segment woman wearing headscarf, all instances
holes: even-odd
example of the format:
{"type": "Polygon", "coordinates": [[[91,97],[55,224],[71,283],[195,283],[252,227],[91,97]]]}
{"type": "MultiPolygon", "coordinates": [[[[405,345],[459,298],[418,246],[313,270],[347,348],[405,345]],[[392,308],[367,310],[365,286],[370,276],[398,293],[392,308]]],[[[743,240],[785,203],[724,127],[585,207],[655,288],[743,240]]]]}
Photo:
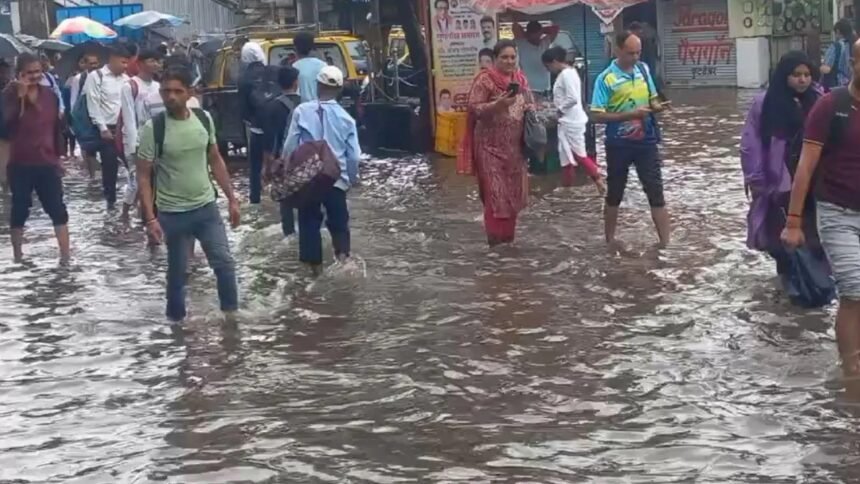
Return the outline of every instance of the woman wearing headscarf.
{"type": "MultiPolygon", "coordinates": [[[[799,158],[802,142],[804,122],[811,109],[821,95],[819,88],[813,84],[813,79],[817,78],[817,69],[804,52],[792,51],[782,57],[773,73],[767,91],[756,97],[748,114],[741,141],[741,160],[747,194],[751,199],[748,217],[748,231],[747,244],[749,248],[769,253],[775,259],[778,273],[785,284],[787,280],[790,263],[780,238],[781,231],[785,228],[787,208],[794,174],[799,158]]],[[[807,238],[813,248],[819,246],[813,215],[804,218],[812,222],[805,227],[807,238]]],[[[814,211],[814,203],[809,203],[806,209],[814,211]]],[[[821,264],[828,264],[821,252],[821,264]]]]}
{"type": "Polygon", "coordinates": [[[460,171],[477,174],[479,191],[484,207],[484,222],[489,246],[514,242],[518,213],[527,206],[528,180],[526,157],[523,150],[524,114],[535,105],[525,75],[519,70],[516,44],[509,40],[502,40],[494,47],[494,66],[480,72],[474,80],[468,99],[468,118],[466,132],[460,154],[460,171]]]}

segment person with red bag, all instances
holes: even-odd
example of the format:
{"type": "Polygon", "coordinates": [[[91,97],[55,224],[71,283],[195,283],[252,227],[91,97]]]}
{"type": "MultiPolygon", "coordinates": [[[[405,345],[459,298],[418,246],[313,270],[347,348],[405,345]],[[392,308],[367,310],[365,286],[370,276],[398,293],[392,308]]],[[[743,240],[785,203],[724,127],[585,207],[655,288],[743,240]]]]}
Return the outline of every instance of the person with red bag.
{"type": "Polygon", "coordinates": [[[322,241],[320,231],[323,219],[322,208],[326,213],[326,224],[331,236],[336,259],[341,263],[350,257],[351,247],[347,193],[358,181],[358,169],[361,152],[355,120],[336,101],[343,87],[344,75],[336,66],[325,66],[317,76],[319,101],[302,102],[294,111],[281,158],[288,161],[294,153],[305,145],[324,141],[328,146],[322,156],[331,153],[340,164],[339,176],[332,186],[325,188],[324,193],[314,193],[313,202],[299,204],[298,211],[300,261],[310,266],[315,274],[319,274],[323,262],[322,241]]]}

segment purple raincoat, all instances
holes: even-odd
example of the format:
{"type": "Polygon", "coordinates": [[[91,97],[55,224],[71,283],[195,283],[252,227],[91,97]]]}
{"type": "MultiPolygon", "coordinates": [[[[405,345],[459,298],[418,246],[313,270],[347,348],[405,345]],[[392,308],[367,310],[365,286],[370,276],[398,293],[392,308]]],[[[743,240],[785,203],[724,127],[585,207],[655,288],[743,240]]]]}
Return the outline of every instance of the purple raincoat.
{"type": "Polygon", "coordinates": [[[748,227],[747,246],[752,249],[766,251],[782,248],[780,233],[785,224],[783,209],[786,208],[793,181],[786,165],[786,152],[790,141],[773,135],[768,148],[763,143],[760,134],[760,123],[765,92],[756,96],[748,114],[741,138],[740,153],[745,182],[750,188],[752,199],[748,215],[748,227]]]}

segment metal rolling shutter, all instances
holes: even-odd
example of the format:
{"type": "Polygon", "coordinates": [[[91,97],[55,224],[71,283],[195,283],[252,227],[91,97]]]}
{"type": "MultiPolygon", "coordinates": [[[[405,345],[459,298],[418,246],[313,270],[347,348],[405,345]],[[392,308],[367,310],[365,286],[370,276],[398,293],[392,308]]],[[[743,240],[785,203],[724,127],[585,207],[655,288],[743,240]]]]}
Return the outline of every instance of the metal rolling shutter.
{"type": "Polygon", "coordinates": [[[609,61],[604,52],[604,37],[600,30],[600,21],[590,8],[582,5],[577,5],[565,8],[553,13],[551,17],[554,22],[560,25],[561,29],[569,32],[582,53],[588,57],[588,81],[589,93],[595,79],[606,67],[609,61]]]}
{"type": "Polygon", "coordinates": [[[680,86],[736,86],[737,62],[735,43],[729,36],[727,0],[660,0],[663,1],[661,23],[662,58],[665,81],[671,85],[680,86]]]}

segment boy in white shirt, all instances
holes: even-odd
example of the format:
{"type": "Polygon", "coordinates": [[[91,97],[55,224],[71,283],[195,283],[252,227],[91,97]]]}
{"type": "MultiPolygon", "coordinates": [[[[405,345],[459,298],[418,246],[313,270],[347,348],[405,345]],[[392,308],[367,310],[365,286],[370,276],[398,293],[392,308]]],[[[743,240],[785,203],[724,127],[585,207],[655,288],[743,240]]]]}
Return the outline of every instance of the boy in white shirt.
{"type": "Polygon", "coordinates": [[[127,167],[127,181],[123,198],[122,217],[127,218],[132,207],[137,205],[137,183],[135,175],[135,157],[139,143],[139,129],[148,121],[156,115],[164,111],[165,107],[160,92],[160,84],[153,79],[162,71],[162,54],[155,50],[147,50],[140,53],[138,57],[139,73],[123,85],[121,93],[121,113],[120,117],[122,150],[127,167]]]}
{"type": "Polygon", "coordinates": [[[542,56],[542,61],[549,72],[557,76],[553,89],[553,101],[560,114],[558,122],[558,145],[559,155],[563,171],[563,185],[572,186],[575,177],[574,166],[581,165],[592,179],[601,195],[605,194],[606,189],[604,180],[596,164],[587,154],[585,140],[588,118],[582,100],[582,84],[577,70],[566,63],[566,49],[556,46],[545,51],[542,56]]]}

